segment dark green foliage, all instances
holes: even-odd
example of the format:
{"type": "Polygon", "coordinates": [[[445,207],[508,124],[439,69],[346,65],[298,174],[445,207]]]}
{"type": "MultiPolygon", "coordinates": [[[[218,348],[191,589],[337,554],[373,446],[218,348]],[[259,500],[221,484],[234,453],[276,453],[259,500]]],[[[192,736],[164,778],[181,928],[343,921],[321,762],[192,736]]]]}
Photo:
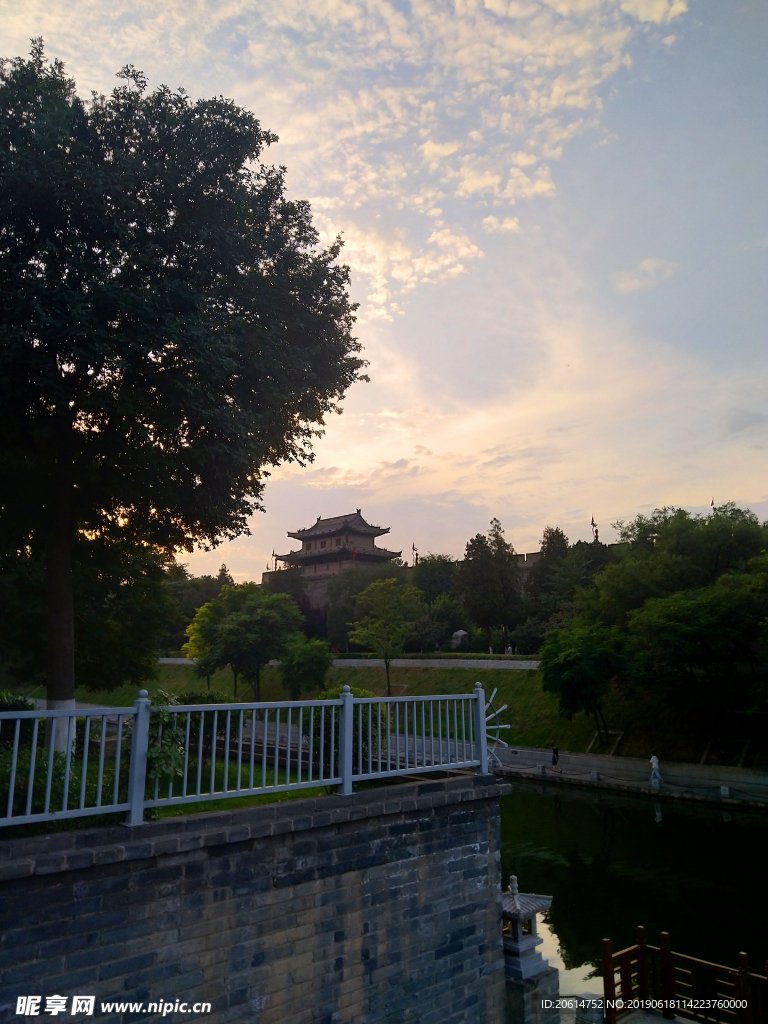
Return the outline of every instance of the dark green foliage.
{"type": "Polygon", "coordinates": [[[573,600],[580,588],[588,587],[596,577],[613,559],[610,548],[599,541],[586,542],[580,540],[570,547],[567,555],[554,566],[547,582],[547,591],[551,599],[546,611],[561,610],[573,600]]]}
{"type": "Polygon", "coordinates": [[[184,705],[223,704],[235,702],[233,697],[220,691],[214,690],[207,690],[203,691],[185,691],[177,695],[178,703],[184,705]]]}
{"type": "Polygon", "coordinates": [[[574,714],[583,711],[593,715],[599,734],[607,730],[601,709],[602,699],[608,691],[611,679],[621,672],[624,663],[620,651],[620,638],[613,632],[598,626],[572,625],[548,635],[541,649],[541,671],[544,691],[558,693],[560,713],[570,719],[574,714]]]}
{"type": "MultiPolygon", "coordinates": [[[[577,586],[570,604],[563,605],[573,621],[548,636],[541,650],[546,689],[578,682],[586,695],[583,710],[588,710],[589,696],[611,680],[660,689],[689,714],[758,711],[766,707],[765,643],[768,618],[768,573],[764,554],[756,557],[766,543],[766,529],[749,510],[738,509],[732,502],[714,509],[710,515],[694,515],[680,508],[665,508],[637,517],[630,523],[616,523],[623,546],[615,559],[577,586]]],[[[573,546],[553,574],[555,588],[570,563],[575,564],[577,544],[573,546]]],[[[583,553],[596,545],[583,545],[583,553]]]]}
{"type": "Polygon", "coordinates": [[[400,560],[396,559],[389,562],[343,571],[328,583],[328,600],[329,604],[327,620],[328,637],[334,649],[345,651],[349,651],[349,636],[350,624],[354,619],[356,597],[374,581],[385,579],[395,579],[404,583],[407,573],[406,568],[400,560]]]}
{"type": "Polygon", "coordinates": [[[426,601],[430,606],[439,597],[453,592],[458,566],[456,561],[447,555],[430,553],[420,558],[418,563],[411,569],[409,581],[422,592],[426,601]]]}
{"type": "Polygon", "coordinates": [[[631,677],[651,687],[663,687],[676,699],[692,705],[736,711],[764,711],[766,706],[766,675],[756,671],[758,660],[765,661],[765,625],[768,620],[768,557],[764,554],[748,563],[743,572],[723,575],[708,587],[680,591],[665,597],[649,599],[638,609],[629,614],[627,627],[631,677]]]}
{"type": "Polygon", "coordinates": [[[479,533],[467,543],[465,557],[458,570],[456,582],[456,589],[470,618],[476,625],[487,629],[498,627],[504,632],[515,623],[519,614],[521,601],[519,572],[512,545],[506,542],[500,522],[493,518],[487,537],[479,533]]]}
{"type": "Polygon", "coordinates": [[[164,635],[160,641],[160,651],[162,656],[176,656],[186,641],[186,629],[201,606],[216,597],[224,586],[234,586],[234,581],[226,565],[222,564],[217,576],[205,575],[198,577],[192,576],[185,565],[174,562],[166,568],[167,588],[173,603],[173,609],[168,618],[164,635]]]}
{"type": "Polygon", "coordinates": [[[544,599],[553,597],[553,588],[552,581],[553,573],[568,554],[569,550],[569,542],[567,537],[560,528],[547,526],[544,531],[540,547],[540,555],[530,570],[526,583],[526,595],[541,603],[544,599]]]}
{"type": "Polygon", "coordinates": [[[768,531],[751,511],[738,508],[733,501],[715,508],[710,515],[692,515],[682,508],[667,507],[656,510],[649,516],[638,515],[629,523],[617,522],[621,541],[630,545],[632,555],[649,557],[663,552],[687,558],[707,574],[706,582],[710,582],[726,571],[732,570],[760,552],[768,542],[768,531]]]}
{"type": "Polygon", "coordinates": [[[522,623],[516,626],[509,634],[509,640],[515,649],[515,653],[522,654],[536,654],[544,641],[546,634],[565,625],[569,617],[565,612],[556,612],[547,618],[531,616],[522,623]]]}
{"type": "MultiPolygon", "coordinates": [[[[149,548],[100,537],[92,540],[78,538],[73,554],[73,586],[76,604],[75,633],[75,666],[80,684],[92,690],[111,690],[127,683],[139,685],[157,676],[158,645],[167,622],[175,613],[175,605],[167,590],[163,556],[149,548]]],[[[44,640],[46,628],[45,567],[36,555],[12,554],[0,560],[0,656],[14,679],[25,684],[39,684],[44,679],[46,650],[44,640]]]]}
{"type": "Polygon", "coordinates": [[[58,61],[48,65],[38,40],[29,60],[16,59],[0,69],[0,225],[3,241],[0,257],[0,430],[0,479],[13,482],[0,496],[0,548],[31,551],[46,561],[49,593],[49,686],[57,698],[73,696],[71,549],[78,532],[146,542],[170,552],[246,532],[248,516],[259,506],[265,468],[287,460],[306,461],[318,425],[360,373],[346,268],[336,264],[340,244],[319,251],[308,204],[285,198],[284,170],[260,165],[261,154],[276,139],[248,112],[222,98],[193,101],[187,93],[162,87],[148,93],[143,75],[127,67],[111,96],[82,101],[58,61]]]}
{"type": "Polygon", "coordinates": [[[629,613],[641,607],[645,601],[666,596],[687,589],[700,586],[707,582],[707,574],[704,568],[687,557],[665,551],[660,551],[651,555],[629,556],[617,564],[609,565],[594,577],[592,588],[583,590],[579,597],[580,608],[591,618],[610,624],[625,625],[629,613]]]}
{"type": "Polygon", "coordinates": [[[279,670],[282,681],[292,700],[300,699],[302,692],[321,689],[333,660],[333,656],[329,644],[317,639],[308,639],[299,634],[286,643],[280,658],[279,670]]]}
{"type": "MultiPolygon", "coordinates": [[[[15,695],[7,690],[0,690],[0,712],[21,711],[32,711],[38,709],[34,701],[15,695]]],[[[15,723],[2,722],[2,727],[0,731],[0,751],[5,748],[11,749],[14,743],[15,723]]],[[[19,732],[19,741],[21,750],[28,746],[31,741],[33,730],[33,719],[21,720],[19,732]]],[[[30,762],[27,758],[27,770],[30,762]]]]}
{"type": "Polygon", "coordinates": [[[218,597],[198,610],[187,631],[189,639],[184,649],[188,656],[195,659],[198,675],[210,677],[216,669],[229,665],[232,670],[235,696],[237,692],[237,681],[240,676],[252,686],[256,700],[260,700],[260,670],[271,660],[281,656],[288,641],[295,638],[302,621],[301,612],[286,594],[267,594],[255,583],[246,583],[238,586],[224,587],[218,597]]]}
{"type": "Polygon", "coordinates": [[[356,598],[354,628],[350,633],[350,640],[383,659],[387,681],[387,695],[391,694],[390,679],[390,661],[405,651],[405,645],[414,635],[418,623],[425,619],[427,611],[420,591],[409,584],[398,584],[394,578],[374,581],[356,598]]]}

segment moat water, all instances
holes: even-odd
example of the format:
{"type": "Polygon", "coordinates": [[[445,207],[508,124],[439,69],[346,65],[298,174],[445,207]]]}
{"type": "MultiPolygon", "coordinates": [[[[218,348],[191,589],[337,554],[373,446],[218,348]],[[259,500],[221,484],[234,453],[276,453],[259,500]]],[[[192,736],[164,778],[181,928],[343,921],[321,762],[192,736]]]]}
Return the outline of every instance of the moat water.
{"type": "Polygon", "coordinates": [[[768,952],[768,812],[694,806],[670,799],[635,796],[617,796],[609,793],[518,781],[513,794],[502,799],[502,867],[505,889],[511,872],[518,876],[520,891],[551,895],[554,901],[540,931],[544,940],[541,953],[561,970],[561,993],[602,992],[599,967],[601,938],[609,937],[615,951],[635,943],[635,925],[645,924],[649,943],[657,945],[660,930],[669,931],[673,950],[735,968],[739,951],[747,951],[753,972],[764,973],[768,952]]]}

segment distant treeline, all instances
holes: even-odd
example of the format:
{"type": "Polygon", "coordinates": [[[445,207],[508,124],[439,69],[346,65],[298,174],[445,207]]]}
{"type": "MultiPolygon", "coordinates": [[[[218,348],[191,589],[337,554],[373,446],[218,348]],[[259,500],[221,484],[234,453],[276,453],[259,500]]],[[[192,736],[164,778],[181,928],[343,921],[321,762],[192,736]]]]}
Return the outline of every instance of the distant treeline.
{"type": "MultiPolygon", "coordinates": [[[[593,658],[598,689],[608,680],[665,687],[700,702],[723,699],[735,710],[764,709],[768,597],[768,528],[751,512],[728,503],[703,516],[670,506],[616,525],[620,543],[609,546],[598,541],[570,543],[562,528],[545,528],[537,561],[522,568],[498,520],[467,542],[461,562],[439,553],[427,554],[412,568],[399,561],[343,572],[329,583],[327,614],[310,611],[299,570],[290,568],[270,576],[269,591],[289,595],[303,614],[303,632],[310,638],[326,639],[337,652],[361,650],[350,641],[358,595],[376,580],[388,579],[417,588],[423,599],[419,618],[413,622],[406,650],[413,652],[447,651],[457,630],[467,631],[461,649],[474,652],[542,654],[548,662],[570,663],[574,650],[593,658]]],[[[193,577],[183,565],[169,562],[150,548],[81,539],[75,550],[76,666],[78,682],[96,690],[153,677],[158,655],[178,655],[188,638],[188,629],[197,611],[235,584],[224,564],[216,576],[193,577]]],[[[6,677],[26,683],[43,682],[45,672],[44,566],[27,552],[13,552],[0,559],[0,666],[6,677]]],[[[567,685],[558,683],[564,710],[568,711],[567,685]]]]}

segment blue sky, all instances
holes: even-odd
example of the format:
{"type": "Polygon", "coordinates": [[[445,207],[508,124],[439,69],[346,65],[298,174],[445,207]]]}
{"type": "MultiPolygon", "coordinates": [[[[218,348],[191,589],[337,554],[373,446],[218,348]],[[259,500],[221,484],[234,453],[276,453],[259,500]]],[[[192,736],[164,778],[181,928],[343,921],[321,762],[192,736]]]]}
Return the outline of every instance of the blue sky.
{"type": "Polygon", "coordinates": [[[223,94],[252,109],[280,139],[267,158],[287,165],[292,194],[310,199],[322,238],[343,234],[360,312],[358,333],[370,362],[371,383],[356,385],[318,444],[311,468],[279,467],[265,489],[266,512],[254,517],[252,535],[189,559],[194,572],[209,571],[225,559],[239,579],[258,578],[272,549],[286,549],[286,531],[360,506],[369,519],[392,527],[391,546],[461,554],[466,539],[498,516],[518,550],[536,550],[544,525],[561,525],[572,539],[587,537],[592,514],[609,540],[611,522],[666,503],[697,509],[732,498],[768,517],[766,365],[768,238],[768,7],[763,0],[390,0],[111,0],[1,0],[3,53],[26,52],[29,37],[43,34],[49,53],[63,58],[82,92],[111,89],[117,68],[132,62],[155,84],[183,85],[194,95],[223,94]]]}

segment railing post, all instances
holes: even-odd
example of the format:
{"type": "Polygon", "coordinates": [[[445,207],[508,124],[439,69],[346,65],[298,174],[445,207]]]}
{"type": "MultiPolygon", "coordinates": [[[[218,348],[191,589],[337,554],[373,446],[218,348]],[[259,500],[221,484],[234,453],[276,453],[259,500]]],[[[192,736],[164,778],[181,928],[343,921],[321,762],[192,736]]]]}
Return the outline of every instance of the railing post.
{"type": "Polygon", "coordinates": [[[145,689],[140,689],[138,698],[134,703],[135,712],[133,723],[128,784],[128,796],[129,808],[125,824],[131,826],[141,824],[143,820],[145,786],[146,782],[148,741],[149,741],[149,723],[150,719],[148,694],[145,689]]]}
{"type": "Polygon", "coordinates": [[[488,774],[488,756],[487,747],[486,716],[485,711],[486,705],[484,691],[479,680],[475,686],[474,694],[476,701],[476,741],[478,746],[477,757],[480,763],[479,768],[481,774],[488,774]]]}
{"type": "Polygon", "coordinates": [[[636,927],[636,934],[638,954],[637,968],[638,984],[638,997],[644,1000],[648,999],[647,955],[646,928],[641,925],[636,927]]]}
{"type": "Polygon", "coordinates": [[[738,975],[737,998],[744,1001],[746,1005],[737,1011],[737,1018],[741,1024],[751,1024],[750,999],[751,998],[748,954],[741,951],[738,955],[738,975]]]}
{"type": "Polygon", "coordinates": [[[605,937],[601,943],[601,955],[604,992],[604,1016],[607,1024],[615,1024],[617,1014],[615,1005],[616,997],[614,968],[611,940],[605,937]]]}
{"type": "Polygon", "coordinates": [[[675,987],[674,968],[670,943],[670,937],[668,932],[662,931],[660,935],[661,984],[662,992],[662,998],[664,1002],[663,1017],[671,1020],[675,1015],[675,1010],[672,1004],[675,998],[675,987]]]}
{"type": "Polygon", "coordinates": [[[352,793],[353,741],[354,707],[353,698],[349,686],[345,685],[340,696],[342,702],[340,711],[339,734],[339,753],[340,771],[342,779],[341,786],[342,795],[348,795],[352,793]]]}

